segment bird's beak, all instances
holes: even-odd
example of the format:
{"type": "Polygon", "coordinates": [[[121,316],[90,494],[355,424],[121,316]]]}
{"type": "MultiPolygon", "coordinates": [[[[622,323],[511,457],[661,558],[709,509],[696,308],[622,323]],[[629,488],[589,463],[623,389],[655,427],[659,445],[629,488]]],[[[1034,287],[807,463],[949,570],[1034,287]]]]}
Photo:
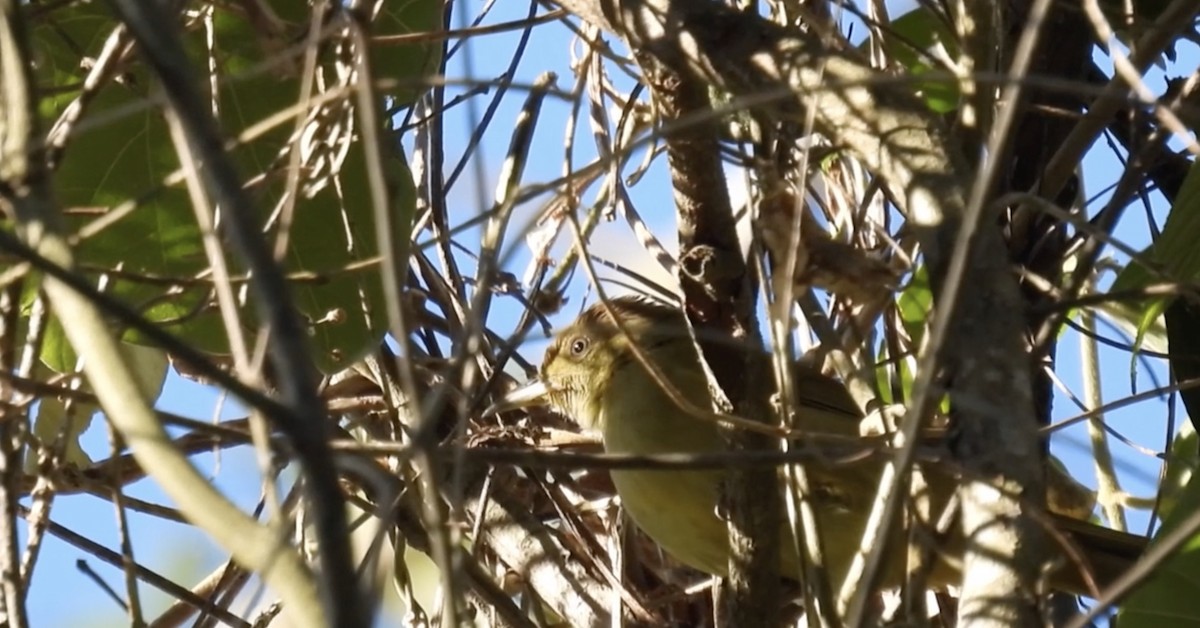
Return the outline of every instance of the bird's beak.
{"type": "Polygon", "coordinates": [[[483,417],[487,417],[506,411],[523,408],[549,405],[550,388],[541,379],[533,379],[522,386],[507,393],[503,398],[492,405],[484,411],[483,417]]]}

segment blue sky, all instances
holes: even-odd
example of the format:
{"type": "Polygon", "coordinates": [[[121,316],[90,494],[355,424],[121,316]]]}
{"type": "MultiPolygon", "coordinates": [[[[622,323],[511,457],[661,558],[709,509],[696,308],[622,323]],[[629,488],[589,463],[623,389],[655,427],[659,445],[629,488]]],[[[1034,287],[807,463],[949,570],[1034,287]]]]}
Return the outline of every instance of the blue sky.
{"type": "MultiPolygon", "coordinates": [[[[46,542],[31,588],[28,609],[37,626],[125,625],[120,610],[75,568],[75,560],[84,559],[113,587],[122,591],[120,572],[51,537],[46,542]]],[[[225,558],[204,536],[187,527],[132,514],[136,556],[141,563],[188,583],[219,565],[225,558]]],[[[524,93],[512,90],[502,103],[478,153],[483,177],[475,180],[469,168],[449,197],[452,221],[463,222],[488,208],[513,123],[524,100],[524,93]]],[[[235,502],[250,510],[259,496],[259,476],[250,450],[244,448],[196,457],[196,461],[235,502]]],[[[551,100],[544,107],[524,184],[547,181],[560,177],[564,127],[570,111],[567,103],[551,100]]],[[[56,499],[51,518],[109,547],[117,546],[116,516],[110,503],[90,496],[69,496],[56,499]]],[[[566,52],[569,33],[555,24],[536,28],[516,78],[526,83],[545,70],[557,71],[560,88],[570,89],[573,77],[566,52]]],[[[673,206],[662,159],[631,191],[635,205],[655,232],[673,242],[673,206]]],[[[1113,426],[1150,449],[1161,449],[1165,404],[1151,401],[1107,416],[1113,426]]],[[[164,388],[159,408],[209,421],[220,398],[214,391],[172,375],[164,388]]],[[[516,32],[480,37],[470,45],[475,79],[491,80],[505,69],[517,40],[516,32]]],[[[1127,489],[1139,495],[1151,495],[1157,474],[1157,461],[1116,442],[1112,446],[1122,464],[1127,489]]],[[[1085,434],[1079,426],[1055,436],[1053,448],[1084,483],[1095,484],[1085,434]]],[[[1101,191],[1115,180],[1120,167],[1108,148],[1099,143],[1086,159],[1083,170],[1086,192],[1103,203],[1101,191]]],[[[1127,354],[1101,349],[1105,401],[1111,401],[1131,393],[1130,361],[1127,354]]],[[[626,264],[637,258],[649,261],[622,221],[604,226],[603,245],[626,264]]],[[[1069,331],[1062,336],[1056,370],[1070,389],[1080,391],[1079,336],[1069,331]]],[[[464,149],[473,124],[468,107],[457,107],[447,116],[448,170],[464,149]]],[[[1146,220],[1139,211],[1129,211],[1117,236],[1138,249],[1150,242],[1146,220]]],[[[584,110],[577,133],[575,164],[587,163],[595,153],[584,110]]],[[[84,438],[84,446],[96,459],[108,450],[107,436],[98,420],[84,438]]],[[[528,5],[500,1],[485,24],[522,18],[528,5]]],[[[520,277],[530,256],[522,240],[510,241],[508,269],[520,277]]],[[[1200,64],[1200,55],[1194,45],[1183,46],[1170,77],[1183,74],[1200,64]]],[[[494,328],[503,333],[513,327],[516,311],[512,303],[501,300],[495,308],[494,328]]],[[[147,481],[131,487],[131,495],[167,504],[161,492],[147,481]]],[[[164,599],[143,585],[144,602],[150,613],[162,608],[164,599]]],[[[1056,401],[1055,416],[1060,419],[1076,414],[1075,408],[1061,396],[1056,401]]],[[[447,73],[453,78],[467,77],[466,58],[458,57],[447,73]]],[[[532,338],[524,354],[533,361],[539,358],[544,342],[532,338]]],[[[575,291],[558,324],[579,310],[580,294],[575,291]]],[[[1135,381],[1140,391],[1153,386],[1145,370],[1140,368],[1135,381]]],[[[518,210],[513,225],[524,225],[536,204],[518,210]]],[[[1160,225],[1167,208],[1156,194],[1153,211],[1160,225]]],[[[242,415],[234,403],[226,403],[222,419],[242,415]]],[[[456,2],[456,8],[479,11],[482,1],[456,2]]],[[[1163,73],[1155,71],[1149,81],[1153,89],[1161,90],[1163,73]]],[[[1152,361],[1159,382],[1167,381],[1164,365],[1152,361]]],[[[461,237],[463,243],[471,242],[477,231],[461,237]]],[[[463,260],[464,268],[474,270],[472,261],[463,260]]]]}

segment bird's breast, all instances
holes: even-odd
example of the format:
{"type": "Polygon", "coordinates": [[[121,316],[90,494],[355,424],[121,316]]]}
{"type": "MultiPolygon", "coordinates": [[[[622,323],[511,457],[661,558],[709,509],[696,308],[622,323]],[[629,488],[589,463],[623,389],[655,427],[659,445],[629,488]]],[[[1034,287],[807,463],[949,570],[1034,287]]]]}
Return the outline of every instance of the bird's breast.
{"type": "MultiPolygon", "coordinates": [[[[721,472],[712,470],[668,470],[628,469],[613,471],[612,477],[625,509],[640,528],[673,556],[685,564],[709,573],[723,574],[727,568],[728,548],[725,524],[717,515],[721,472]]],[[[724,446],[715,424],[690,415],[678,407],[653,379],[640,368],[626,368],[611,381],[607,391],[601,424],[606,450],[613,453],[640,455],[708,453],[722,450],[724,446]]],[[[697,406],[705,409],[710,402],[707,384],[701,379],[676,372],[671,379],[681,396],[697,406]]]]}

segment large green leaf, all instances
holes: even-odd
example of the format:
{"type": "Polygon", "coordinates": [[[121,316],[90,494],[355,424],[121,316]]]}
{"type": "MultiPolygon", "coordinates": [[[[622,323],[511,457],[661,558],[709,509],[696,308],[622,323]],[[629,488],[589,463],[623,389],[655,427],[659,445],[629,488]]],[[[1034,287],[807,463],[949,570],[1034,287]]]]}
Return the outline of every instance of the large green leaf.
{"type": "MultiPolygon", "coordinates": [[[[1140,256],[1153,270],[1140,262],[1132,261],[1120,272],[1110,289],[1113,293],[1135,290],[1166,280],[1188,282],[1200,277],[1200,248],[1194,244],[1200,240],[1200,168],[1193,164],[1178,193],[1159,238],[1140,256]]],[[[1124,320],[1135,328],[1138,345],[1157,330],[1165,328],[1168,335],[1173,366],[1180,360],[1174,354],[1200,355],[1192,327],[1195,317],[1188,306],[1174,304],[1173,298],[1153,298],[1135,302],[1128,302],[1111,305],[1108,309],[1120,321],[1124,320]],[[1170,312],[1164,324],[1163,312],[1170,312]]],[[[1194,392],[1189,391],[1184,399],[1189,405],[1189,414],[1196,420],[1190,405],[1196,404],[1194,392]]]]}
{"type": "Polygon", "coordinates": [[[960,99],[960,93],[956,81],[948,78],[933,78],[930,74],[937,71],[945,75],[944,69],[933,64],[928,56],[929,52],[939,47],[944,48],[950,58],[957,56],[957,45],[952,32],[940,17],[925,7],[919,7],[892,21],[890,30],[896,35],[885,38],[885,49],[892,59],[905,68],[914,79],[913,87],[917,95],[923,98],[927,106],[936,113],[947,113],[956,109],[960,99]]]}
{"type": "Polygon", "coordinates": [[[396,82],[397,87],[389,91],[396,105],[409,105],[426,92],[431,84],[429,79],[437,72],[441,62],[442,46],[440,41],[400,44],[388,43],[391,36],[440,31],[443,19],[442,15],[443,3],[439,0],[390,0],[384,2],[373,24],[373,32],[375,43],[372,53],[377,79],[390,79],[396,82]]]}
{"type": "MultiPolygon", "coordinates": [[[[132,65],[122,68],[121,81],[110,81],[97,91],[55,166],[54,181],[58,200],[62,203],[74,228],[88,223],[99,213],[136,197],[144,200],[137,209],[98,235],[79,242],[75,254],[82,268],[94,277],[105,270],[120,270],[125,279],[108,279],[104,290],[134,305],[149,305],[146,315],[150,320],[163,321],[182,318],[206,300],[202,286],[182,287],[167,299],[162,279],[188,279],[205,266],[199,235],[185,192],[179,188],[163,188],[160,183],[178,166],[162,117],[146,100],[150,77],[132,65]],[[133,276],[153,277],[156,282],[133,280],[133,276]]],[[[81,55],[95,56],[115,25],[100,3],[76,3],[47,14],[34,28],[35,54],[48,62],[37,66],[38,81],[52,96],[43,101],[43,112],[54,119],[78,95],[77,90],[87,72],[81,65],[81,55]]],[[[42,358],[52,369],[63,371],[75,368],[76,359],[56,320],[48,328],[42,358]]],[[[222,348],[219,324],[212,316],[203,316],[172,329],[205,350],[222,348]]]]}
{"type": "MultiPolygon", "coordinates": [[[[1120,611],[1118,624],[1123,628],[1157,628],[1192,627],[1200,625],[1200,606],[1195,602],[1200,594],[1200,535],[1193,538],[1161,565],[1157,567],[1148,581],[1128,597],[1120,611]]],[[[1193,475],[1171,514],[1167,518],[1157,538],[1174,529],[1200,507],[1200,476],[1193,475]]]]}
{"type": "Polygon", "coordinates": [[[1142,255],[1159,273],[1154,273],[1139,263],[1131,262],[1118,276],[1110,290],[1116,292],[1141,288],[1160,280],[1160,275],[1172,280],[1187,281],[1200,277],[1200,247],[1195,245],[1200,239],[1200,167],[1194,162],[1178,193],[1159,238],[1142,255]]]}
{"type": "MultiPolygon", "coordinates": [[[[167,175],[180,166],[160,111],[150,104],[154,79],[135,69],[99,89],[54,173],[58,197],[71,211],[72,227],[80,228],[128,199],[141,199],[136,208],[95,236],[79,242],[76,255],[82,267],[94,276],[107,275],[105,291],[143,309],[145,315],[201,348],[214,353],[228,353],[228,341],[214,305],[200,231],[184,187],[163,185],[167,175]]],[[[378,342],[387,326],[377,265],[362,263],[379,257],[362,149],[355,132],[356,115],[348,108],[352,95],[315,113],[323,122],[308,146],[322,156],[307,163],[325,167],[325,187],[310,186],[298,198],[291,220],[285,270],[291,274],[296,306],[310,323],[309,336],[316,361],[324,370],[338,370],[378,342]]],[[[214,54],[209,58],[202,31],[184,34],[196,70],[216,65],[219,123],[228,139],[299,101],[302,58],[285,58],[263,71],[291,42],[302,41],[309,27],[308,3],[289,0],[274,5],[284,28],[269,32],[233,11],[218,9],[214,16],[214,54]]],[[[79,68],[80,54],[95,55],[115,23],[94,4],[76,3],[53,12],[34,30],[40,58],[39,83],[51,86],[78,86],[85,72],[79,68]]],[[[287,155],[281,152],[296,127],[293,117],[230,151],[243,177],[264,221],[273,216],[285,191],[287,155]]],[[[396,95],[410,99],[421,93],[411,86],[426,83],[414,73],[429,73],[436,45],[410,44],[377,50],[375,68],[407,85],[396,95]]],[[[440,22],[439,4],[427,0],[389,5],[376,19],[376,35],[399,35],[440,22]]],[[[394,186],[400,238],[407,238],[414,204],[411,176],[401,155],[392,155],[385,164],[394,186]]],[[[43,359],[57,371],[73,368],[75,360],[56,323],[51,325],[43,359]]],[[[77,93],[61,87],[43,102],[43,112],[54,117],[77,93]]],[[[328,45],[318,60],[329,82],[333,80],[336,51],[328,45]]],[[[257,328],[249,307],[241,320],[248,331],[257,328]]],[[[226,252],[233,273],[243,275],[235,256],[226,252]]],[[[267,241],[274,241],[279,220],[273,219],[267,241]]],[[[127,340],[143,340],[131,332],[127,340]]]]}
{"type": "MultiPolygon", "coordinates": [[[[1169,342],[1171,368],[1177,380],[1184,383],[1200,379],[1200,308],[1186,298],[1177,298],[1166,310],[1164,314],[1169,342]]],[[[1179,393],[1193,425],[1200,425],[1200,387],[1183,387],[1179,393]]]]}

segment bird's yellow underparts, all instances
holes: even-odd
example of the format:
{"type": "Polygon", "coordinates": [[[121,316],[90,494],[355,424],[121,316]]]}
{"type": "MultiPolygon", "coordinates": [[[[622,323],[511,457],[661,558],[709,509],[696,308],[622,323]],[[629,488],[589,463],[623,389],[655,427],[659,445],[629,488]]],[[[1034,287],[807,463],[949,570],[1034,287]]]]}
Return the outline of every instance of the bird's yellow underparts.
{"type": "MultiPolygon", "coordinates": [[[[710,408],[712,402],[707,380],[681,311],[644,299],[625,297],[590,307],[557,336],[546,352],[538,378],[509,393],[488,412],[531,406],[548,406],[601,436],[607,452],[637,455],[719,452],[727,447],[716,423],[690,415],[662,389],[668,385],[695,407],[710,408]],[[633,352],[635,343],[645,358],[652,360],[665,382],[652,376],[633,352]]],[[[722,471],[716,470],[613,469],[612,479],[626,511],[643,531],[680,562],[710,574],[725,575],[729,559],[726,525],[718,514],[722,471]]],[[[865,521],[871,509],[883,463],[876,456],[850,464],[806,463],[827,569],[834,586],[839,586],[860,544],[865,521]]],[[[795,427],[809,434],[857,438],[861,415],[841,382],[798,364],[793,374],[797,410],[795,427]]],[[[1064,522],[1063,529],[1093,565],[1097,583],[1102,585],[1121,573],[1139,553],[1145,539],[1121,534],[1079,521],[1064,522]]],[[[958,478],[940,465],[922,465],[932,517],[940,515],[958,486],[958,478]]],[[[953,584],[958,577],[956,565],[965,545],[960,535],[951,534],[938,545],[930,580],[933,585],[953,584]]],[[[893,548],[883,570],[884,586],[900,585],[904,578],[906,535],[903,526],[896,526],[883,541],[893,548]]],[[[1075,592],[1087,593],[1079,567],[1062,568],[1052,584],[1075,592]]],[[[783,574],[798,576],[800,562],[790,549],[780,558],[783,574]]],[[[782,547],[795,547],[788,539],[782,547]]],[[[910,521],[912,525],[933,525],[910,521]]]]}

